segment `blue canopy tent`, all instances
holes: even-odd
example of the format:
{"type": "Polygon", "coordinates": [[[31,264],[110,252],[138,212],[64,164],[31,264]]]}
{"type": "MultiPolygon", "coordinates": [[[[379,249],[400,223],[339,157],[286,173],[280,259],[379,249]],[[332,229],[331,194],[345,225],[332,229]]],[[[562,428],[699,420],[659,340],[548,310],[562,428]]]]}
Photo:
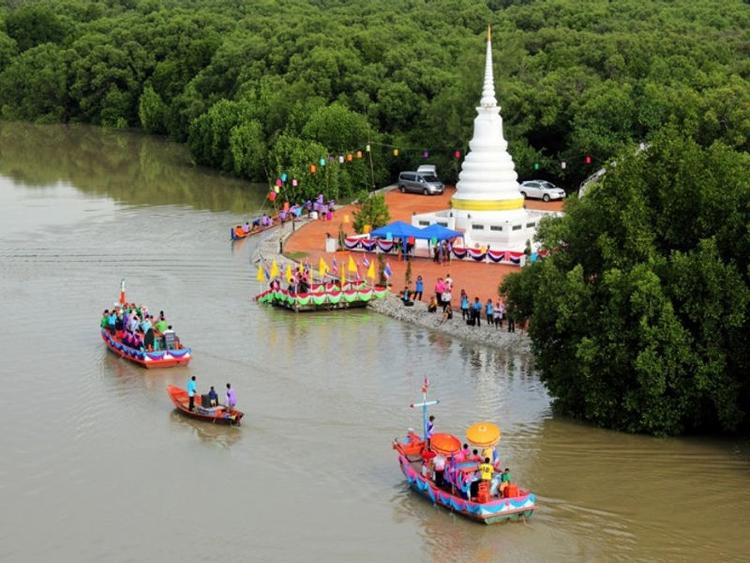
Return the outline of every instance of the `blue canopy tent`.
{"type": "Polygon", "coordinates": [[[424,236],[420,237],[430,240],[434,239],[438,241],[453,239],[459,237],[463,237],[463,233],[449,229],[438,224],[433,224],[420,230],[424,236]]]}
{"type": "Polygon", "coordinates": [[[424,238],[423,230],[408,224],[401,221],[396,221],[374,230],[370,234],[371,237],[376,238],[394,239],[393,238],[405,239],[409,237],[424,238]]]}

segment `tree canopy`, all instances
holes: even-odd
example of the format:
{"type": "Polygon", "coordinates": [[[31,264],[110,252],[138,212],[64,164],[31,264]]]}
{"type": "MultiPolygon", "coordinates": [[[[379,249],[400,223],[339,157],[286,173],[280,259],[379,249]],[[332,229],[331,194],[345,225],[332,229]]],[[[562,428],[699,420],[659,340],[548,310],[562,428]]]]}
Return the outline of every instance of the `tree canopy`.
{"type": "Polygon", "coordinates": [[[542,221],[538,237],[550,256],[507,278],[502,287],[513,315],[531,320],[529,329],[542,377],[563,412],[612,428],[659,434],[672,434],[705,429],[731,431],[750,428],[750,350],[745,342],[750,329],[750,190],[747,177],[750,156],[717,141],[706,148],[672,126],[655,135],[651,144],[642,151],[627,151],[610,166],[606,176],[582,198],[568,203],[565,217],[542,221]]]}
{"type": "Polygon", "coordinates": [[[594,168],[634,142],[644,141],[672,122],[705,147],[717,140],[738,151],[747,151],[750,144],[748,34],[750,14],[741,0],[594,0],[584,3],[573,0],[433,0],[373,0],[367,3],[332,0],[217,2],[210,0],[32,0],[21,2],[7,0],[0,10],[0,110],[5,118],[50,121],[80,121],[113,127],[139,127],[189,143],[196,161],[254,180],[273,181],[278,161],[277,141],[292,138],[322,146],[319,157],[342,156],[372,146],[367,159],[344,160],[336,190],[344,196],[394,179],[399,171],[423,163],[425,151],[447,181],[455,180],[459,167],[454,151],[465,154],[481,89],[486,26],[492,24],[497,97],[503,109],[505,130],[521,179],[541,175],[571,190],[594,168]],[[227,107],[243,107],[238,122],[218,119],[227,107]],[[584,154],[592,156],[592,165],[584,164],[584,154]]]}

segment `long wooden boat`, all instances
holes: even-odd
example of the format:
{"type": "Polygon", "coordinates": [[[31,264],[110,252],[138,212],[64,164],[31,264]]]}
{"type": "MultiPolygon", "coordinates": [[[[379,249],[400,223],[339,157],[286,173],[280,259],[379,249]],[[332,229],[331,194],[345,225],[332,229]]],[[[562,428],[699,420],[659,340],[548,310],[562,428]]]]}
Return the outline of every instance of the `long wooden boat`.
{"type": "MultiPolygon", "coordinates": [[[[270,225],[262,227],[261,226],[253,227],[247,232],[244,231],[241,225],[231,228],[230,229],[230,239],[233,241],[241,240],[261,233],[283,224],[278,215],[271,218],[272,221],[270,225]]],[[[287,219],[286,222],[290,221],[292,219],[287,219]]]]}
{"type": "Polygon", "coordinates": [[[240,425],[244,413],[236,409],[232,409],[222,406],[207,408],[203,407],[198,404],[194,404],[194,410],[189,410],[189,399],[187,391],[170,384],[167,388],[167,392],[175,407],[178,412],[185,416],[196,419],[217,424],[236,425],[240,425]]]}
{"type": "MultiPolygon", "coordinates": [[[[460,453],[461,440],[450,434],[430,434],[427,418],[427,407],[439,402],[426,400],[429,381],[425,378],[422,403],[412,404],[411,407],[421,407],[423,414],[424,436],[420,437],[410,430],[405,438],[394,440],[392,447],[396,452],[400,467],[410,487],[432,502],[477,522],[488,524],[531,518],[536,508],[536,496],[528,490],[509,483],[502,493],[494,492],[501,496],[493,496],[493,486],[491,481],[484,481],[476,495],[472,497],[472,483],[478,467],[478,461],[464,460],[460,453]],[[440,486],[434,481],[429,465],[425,468],[425,459],[442,454],[447,460],[445,478],[440,486]],[[431,435],[429,442],[423,438],[431,435]]],[[[471,429],[490,427],[495,428],[496,436],[481,446],[494,446],[500,439],[500,429],[490,423],[478,423],[467,431],[467,438],[470,443],[481,445],[470,436],[471,429]]]]}
{"type": "Polygon", "coordinates": [[[269,304],[296,312],[324,311],[340,309],[363,308],[373,299],[383,299],[389,291],[381,287],[364,287],[341,290],[338,286],[330,284],[320,285],[305,293],[294,293],[283,289],[273,290],[269,289],[255,296],[256,302],[269,304]]]}
{"type": "Polygon", "coordinates": [[[178,366],[184,366],[188,364],[192,358],[191,348],[172,349],[159,351],[143,351],[127,346],[115,335],[111,335],[107,329],[101,329],[101,335],[103,340],[110,351],[119,356],[125,359],[148,369],[157,368],[166,368],[178,366]]]}
{"type": "MultiPolygon", "coordinates": [[[[398,460],[402,471],[410,487],[430,501],[475,521],[487,524],[493,524],[508,521],[531,518],[536,508],[536,496],[526,489],[518,489],[518,494],[508,498],[493,498],[488,502],[480,502],[456,494],[451,490],[438,487],[432,479],[421,475],[422,458],[420,454],[408,456],[405,452],[411,441],[408,436],[405,440],[394,442],[393,447],[398,454],[398,460]]],[[[415,447],[422,453],[424,444],[420,439],[415,447]]],[[[410,446],[414,450],[414,443],[410,446]]]]}

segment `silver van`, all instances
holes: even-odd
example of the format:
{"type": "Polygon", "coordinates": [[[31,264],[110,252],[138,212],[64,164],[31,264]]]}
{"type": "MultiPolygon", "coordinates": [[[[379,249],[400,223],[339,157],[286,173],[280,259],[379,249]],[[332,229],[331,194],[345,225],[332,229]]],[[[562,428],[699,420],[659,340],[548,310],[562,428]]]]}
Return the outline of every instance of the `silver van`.
{"type": "Polygon", "coordinates": [[[444,185],[435,175],[427,173],[413,172],[401,172],[399,175],[398,185],[399,189],[402,193],[409,192],[421,193],[427,195],[442,194],[444,190],[444,185]]]}

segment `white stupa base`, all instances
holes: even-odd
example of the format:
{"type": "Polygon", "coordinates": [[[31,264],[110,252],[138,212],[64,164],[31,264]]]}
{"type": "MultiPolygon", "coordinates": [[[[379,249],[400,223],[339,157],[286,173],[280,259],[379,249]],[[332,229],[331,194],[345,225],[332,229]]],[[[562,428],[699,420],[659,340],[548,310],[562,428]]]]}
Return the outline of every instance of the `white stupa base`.
{"type": "Polygon", "coordinates": [[[436,223],[448,228],[462,233],[466,247],[472,248],[488,246],[491,250],[524,251],[527,240],[533,244],[538,224],[542,217],[549,215],[559,215],[559,213],[536,210],[521,209],[500,212],[494,211],[467,211],[451,209],[434,212],[413,215],[411,223],[414,227],[422,228],[436,223]]]}

